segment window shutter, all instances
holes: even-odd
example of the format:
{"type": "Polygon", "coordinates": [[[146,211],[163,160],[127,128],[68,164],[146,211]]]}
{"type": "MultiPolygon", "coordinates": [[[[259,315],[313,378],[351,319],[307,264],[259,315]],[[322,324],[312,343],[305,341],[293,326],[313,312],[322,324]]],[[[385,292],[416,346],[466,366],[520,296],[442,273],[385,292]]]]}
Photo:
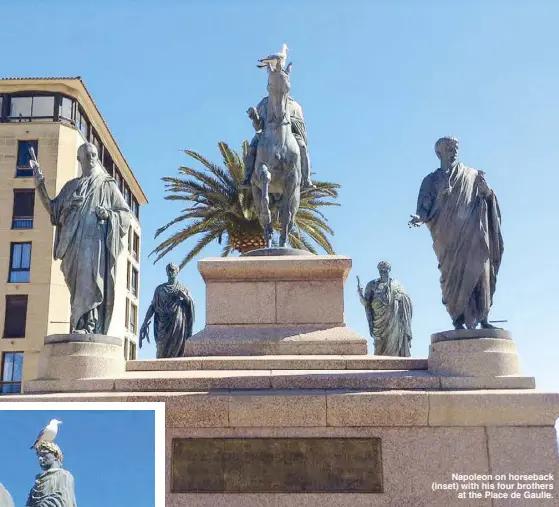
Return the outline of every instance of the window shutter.
{"type": "Polygon", "coordinates": [[[25,337],[28,296],[26,295],[6,295],[6,310],[4,336],[6,338],[18,338],[25,337]]]}
{"type": "Polygon", "coordinates": [[[34,217],[34,211],[35,191],[31,189],[19,190],[14,190],[14,195],[13,218],[20,217],[34,217]]]}

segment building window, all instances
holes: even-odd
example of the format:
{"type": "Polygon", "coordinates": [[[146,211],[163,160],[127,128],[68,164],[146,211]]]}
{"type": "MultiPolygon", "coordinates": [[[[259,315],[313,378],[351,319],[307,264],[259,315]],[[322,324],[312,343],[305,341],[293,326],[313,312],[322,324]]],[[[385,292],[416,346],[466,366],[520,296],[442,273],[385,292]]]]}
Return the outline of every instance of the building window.
{"type": "Polygon", "coordinates": [[[66,97],[62,97],[61,104],[59,112],[59,117],[67,120],[73,122],[74,116],[73,112],[74,106],[74,101],[66,97]]]}
{"type": "Polygon", "coordinates": [[[123,196],[125,200],[129,207],[130,209],[131,207],[131,194],[130,190],[126,184],[124,184],[124,189],[123,196]]]}
{"type": "Polygon", "coordinates": [[[131,275],[130,292],[135,296],[139,295],[138,294],[138,285],[139,273],[137,269],[132,266],[131,269],[131,275]]]}
{"type": "Polygon", "coordinates": [[[21,392],[21,387],[23,368],[23,352],[4,352],[2,355],[2,366],[1,370],[2,376],[1,388],[0,392],[3,394],[16,394],[21,392]]]}
{"type": "Polygon", "coordinates": [[[30,167],[30,163],[31,156],[29,152],[30,148],[33,148],[36,156],[38,156],[38,140],[18,140],[18,148],[16,170],[16,177],[33,177],[33,171],[30,167]]]}
{"type": "Polygon", "coordinates": [[[34,203],[35,191],[32,189],[14,189],[13,211],[12,220],[12,229],[33,229],[34,209],[34,203]]]}
{"type": "Polygon", "coordinates": [[[54,118],[54,108],[55,100],[54,96],[35,95],[37,96],[33,96],[11,97],[10,102],[10,108],[8,117],[11,122],[31,121],[31,118],[54,118]]]}
{"type": "Polygon", "coordinates": [[[129,328],[130,316],[130,302],[128,298],[126,298],[125,317],[125,327],[128,331],[129,328]]]}
{"type": "Polygon", "coordinates": [[[115,164],[115,174],[114,176],[118,187],[122,195],[124,195],[124,179],[121,174],[117,166],[115,164]]]}
{"type": "Polygon", "coordinates": [[[113,161],[107,149],[104,149],[103,154],[102,164],[105,169],[109,175],[113,176],[114,173],[113,168],[113,161]]]}
{"type": "Polygon", "coordinates": [[[8,115],[11,121],[22,121],[31,117],[32,115],[32,97],[12,97],[10,101],[10,109],[8,115]]]}
{"type": "Polygon", "coordinates": [[[93,143],[97,150],[99,160],[103,160],[103,157],[102,144],[96,133],[94,133],[93,136],[93,143]]]}
{"type": "Polygon", "coordinates": [[[28,283],[30,279],[31,249],[31,245],[30,241],[25,243],[11,243],[10,265],[10,269],[8,283],[28,283]]]}
{"type": "Polygon", "coordinates": [[[130,303],[130,314],[129,329],[132,334],[136,334],[137,322],[137,308],[135,304],[131,302],[130,303]]]}
{"type": "Polygon", "coordinates": [[[128,236],[128,251],[131,255],[132,251],[133,234],[133,230],[132,227],[129,227],[128,236]]]}
{"type": "Polygon", "coordinates": [[[132,198],[132,211],[135,216],[139,219],[139,205],[137,200],[133,197],[132,198]]]}
{"type": "Polygon", "coordinates": [[[124,359],[127,360],[128,360],[129,348],[129,341],[126,337],[124,340],[124,359]]]}
{"type": "Polygon", "coordinates": [[[4,328],[4,338],[21,338],[25,337],[28,299],[28,295],[6,295],[5,319],[4,328]]]}
{"type": "Polygon", "coordinates": [[[32,103],[32,117],[39,117],[52,118],[54,115],[54,96],[34,96],[32,103]]]}
{"type": "Polygon", "coordinates": [[[140,239],[138,235],[134,231],[133,235],[132,252],[133,257],[137,260],[139,260],[140,248],[140,239]]]}
{"type": "Polygon", "coordinates": [[[134,360],[137,358],[137,354],[136,343],[130,341],[129,346],[129,358],[130,360],[134,360]]]}
{"type": "Polygon", "coordinates": [[[90,125],[86,117],[80,107],[76,113],[76,125],[82,134],[85,140],[89,140],[90,125]]]}

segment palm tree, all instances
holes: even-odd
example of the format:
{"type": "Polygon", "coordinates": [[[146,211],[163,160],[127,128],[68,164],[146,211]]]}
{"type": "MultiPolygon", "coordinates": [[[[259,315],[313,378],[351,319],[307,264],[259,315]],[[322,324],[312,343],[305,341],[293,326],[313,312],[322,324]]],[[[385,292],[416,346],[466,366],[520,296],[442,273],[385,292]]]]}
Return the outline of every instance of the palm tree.
{"type": "MultiPolygon", "coordinates": [[[[183,152],[203,165],[203,170],[180,166],[179,177],[164,177],[168,200],[187,201],[189,206],[183,210],[180,215],[156,231],[156,238],[172,226],[181,222],[189,221],[188,225],[175,233],[156,247],[150,255],[157,253],[156,262],[189,238],[200,235],[196,244],[183,259],[180,266],[181,269],[208,245],[215,240],[224,245],[221,256],[227,256],[234,251],[244,253],[265,246],[263,231],[253,207],[252,191],[239,188],[244,179],[244,160],[249,148],[248,142],[244,141],[242,147],[242,158],[224,142],[219,142],[218,147],[222,157],[224,168],[214,164],[197,152],[186,150],[183,152]]],[[[316,254],[316,244],[329,254],[335,253],[327,236],[334,234],[325,217],[319,208],[329,206],[340,206],[330,199],[337,199],[340,185],[326,182],[314,181],[315,188],[302,191],[300,206],[294,222],[294,228],[287,241],[292,247],[307,250],[316,254]]],[[[281,229],[277,217],[272,224],[275,230],[281,229]]]]}

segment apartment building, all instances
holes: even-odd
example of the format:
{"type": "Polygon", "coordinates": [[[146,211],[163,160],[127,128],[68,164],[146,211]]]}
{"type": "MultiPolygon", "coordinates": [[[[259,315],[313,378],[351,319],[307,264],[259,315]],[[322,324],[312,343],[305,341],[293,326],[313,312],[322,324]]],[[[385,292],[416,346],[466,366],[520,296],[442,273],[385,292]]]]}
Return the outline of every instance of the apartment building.
{"type": "Polygon", "coordinates": [[[124,337],[124,354],[126,359],[135,359],[137,348],[141,242],[140,207],[148,201],[82,80],[78,78],[34,78],[0,79],[0,394],[20,393],[23,382],[36,377],[38,357],[46,335],[69,332],[70,298],[58,261],[53,260],[54,229],[35,189],[33,173],[29,166],[30,148],[34,150],[45,175],[46,187],[52,199],[67,181],[80,175],[81,169],[77,160],[77,148],[87,140],[97,146],[101,165],[116,181],[134,216],[127,238],[125,251],[118,261],[117,270],[115,309],[109,335],[124,337]]]}

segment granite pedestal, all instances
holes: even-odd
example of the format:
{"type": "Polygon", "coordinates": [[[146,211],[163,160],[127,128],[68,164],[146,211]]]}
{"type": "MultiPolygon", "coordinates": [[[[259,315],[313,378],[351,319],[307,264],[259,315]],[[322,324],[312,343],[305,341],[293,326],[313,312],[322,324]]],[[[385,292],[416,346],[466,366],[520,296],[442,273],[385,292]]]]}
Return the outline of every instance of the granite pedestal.
{"type": "Polygon", "coordinates": [[[327,333],[343,325],[342,287],[349,268],[348,258],[315,259],[309,264],[287,264],[270,259],[249,258],[232,262],[202,261],[200,266],[208,287],[208,323],[195,345],[203,355],[172,359],[129,361],[121,371],[112,346],[87,354],[88,345],[74,343],[51,346],[41,361],[41,379],[25,383],[26,395],[6,397],[12,401],[163,401],[166,409],[166,507],[447,507],[451,506],[526,507],[557,505],[559,462],[555,425],[559,412],[559,394],[536,391],[534,378],[521,375],[513,339],[507,332],[450,332],[433,335],[428,358],[377,357],[358,353],[334,353],[327,340],[306,340],[307,353],[285,354],[285,336],[271,340],[247,339],[249,330],[296,328],[304,338],[304,326],[323,326],[327,333]],[[539,484],[528,493],[550,496],[488,496],[491,491],[511,494],[510,484],[539,484]],[[328,293],[322,304],[328,311],[308,307],[313,298],[328,293]],[[219,331],[230,326],[240,328],[237,341],[219,331]],[[509,474],[546,476],[534,481],[509,479],[509,474]],[[246,346],[249,355],[225,355],[246,346]],[[296,305],[291,307],[284,293],[293,294],[296,305]],[[462,489],[462,485],[475,483],[478,489],[462,489]],[[312,287],[318,278],[322,290],[312,287]]]}
{"type": "Polygon", "coordinates": [[[296,354],[367,354],[367,340],[345,326],[343,290],[351,265],[351,259],[343,256],[278,256],[260,257],[212,258],[199,261],[198,268],[206,284],[206,327],[187,341],[186,356],[222,356],[296,354]]]}
{"type": "Polygon", "coordinates": [[[54,389],[58,390],[71,389],[87,390],[94,387],[103,388],[107,386],[106,379],[122,375],[125,370],[123,343],[121,338],[97,334],[57,334],[46,337],[39,358],[37,379],[26,383],[26,388],[32,390],[47,390],[54,389]]]}

